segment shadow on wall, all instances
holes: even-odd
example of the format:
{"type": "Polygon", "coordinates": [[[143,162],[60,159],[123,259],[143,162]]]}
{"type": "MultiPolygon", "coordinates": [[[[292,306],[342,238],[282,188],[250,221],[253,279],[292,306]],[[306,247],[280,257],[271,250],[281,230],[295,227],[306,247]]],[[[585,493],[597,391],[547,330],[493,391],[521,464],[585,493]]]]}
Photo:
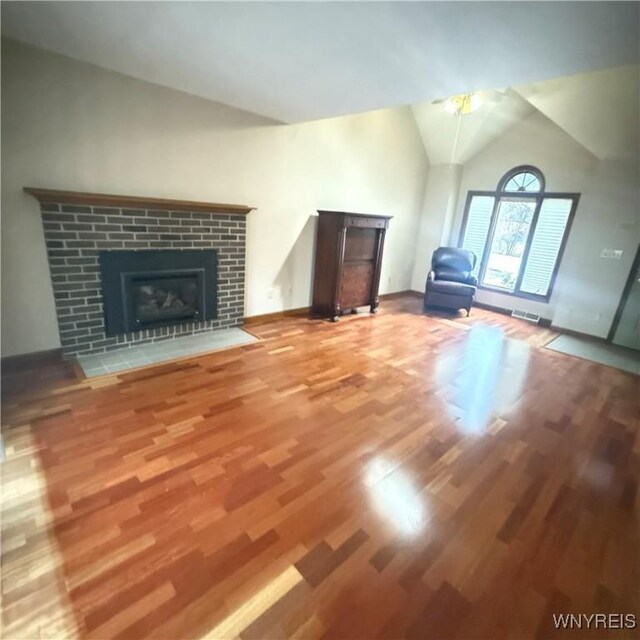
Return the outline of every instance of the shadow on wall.
{"type": "Polygon", "coordinates": [[[274,287],[281,296],[283,310],[293,309],[310,306],[312,297],[312,287],[314,271],[315,241],[318,215],[310,215],[307,219],[291,248],[274,281],[274,287]]]}

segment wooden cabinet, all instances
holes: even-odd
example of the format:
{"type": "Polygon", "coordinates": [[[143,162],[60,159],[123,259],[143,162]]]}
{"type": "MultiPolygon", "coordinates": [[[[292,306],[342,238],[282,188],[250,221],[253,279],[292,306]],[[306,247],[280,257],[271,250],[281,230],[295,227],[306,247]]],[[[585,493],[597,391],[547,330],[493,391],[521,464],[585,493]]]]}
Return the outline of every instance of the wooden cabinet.
{"type": "Polygon", "coordinates": [[[332,318],[336,322],[340,314],[346,310],[354,310],[358,307],[368,305],[372,313],[376,312],[379,303],[378,292],[385,233],[392,216],[384,216],[332,211],[320,211],[317,231],[314,284],[312,310],[314,314],[332,318]]]}

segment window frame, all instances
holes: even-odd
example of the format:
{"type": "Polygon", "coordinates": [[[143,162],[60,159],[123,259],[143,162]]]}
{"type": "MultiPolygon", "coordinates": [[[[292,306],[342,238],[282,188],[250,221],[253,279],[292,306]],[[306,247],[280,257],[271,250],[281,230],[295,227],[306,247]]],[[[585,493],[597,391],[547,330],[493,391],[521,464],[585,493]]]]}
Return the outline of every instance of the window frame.
{"type": "Polygon", "coordinates": [[[580,198],[580,193],[560,192],[546,192],[544,175],[538,169],[530,165],[522,165],[507,172],[499,181],[496,190],[468,190],[462,222],[458,238],[458,247],[463,247],[464,238],[468,221],[469,211],[473,197],[478,196],[494,197],[493,207],[484,247],[483,255],[478,257],[480,261],[478,273],[478,288],[510,296],[548,303],[552,295],[556,279],[580,198]],[[501,199],[514,197],[532,201],[536,203],[513,292],[483,283],[497,222],[497,215],[501,199]],[[572,204],[560,244],[546,295],[533,294],[519,290],[523,279],[542,204],[545,199],[560,199],[571,200],[572,204]],[[524,171],[534,173],[540,181],[541,189],[536,192],[514,191],[505,191],[504,187],[513,176],[524,171]]]}
{"type": "Polygon", "coordinates": [[[498,183],[496,191],[504,193],[518,193],[522,194],[526,193],[530,195],[537,195],[545,191],[546,182],[544,176],[540,170],[531,165],[520,165],[505,173],[498,183]],[[534,175],[538,178],[540,185],[540,189],[537,191],[508,191],[504,188],[512,178],[521,173],[530,173],[534,175]]]}

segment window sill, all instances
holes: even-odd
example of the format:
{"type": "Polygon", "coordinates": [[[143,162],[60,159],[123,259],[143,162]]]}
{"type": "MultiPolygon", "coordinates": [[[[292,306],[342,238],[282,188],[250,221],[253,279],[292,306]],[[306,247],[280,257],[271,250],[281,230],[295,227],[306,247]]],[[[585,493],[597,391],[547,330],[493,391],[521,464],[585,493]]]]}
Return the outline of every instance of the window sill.
{"type": "Polygon", "coordinates": [[[479,284],[477,288],[481,290],[501,294],[506,296],[525,299],[547,304],[549,303],[551,295],[543,296],[535,294],[530,294],[525,292],[513,291],[513,292],[503,289],[482,284],[479,284]]]}

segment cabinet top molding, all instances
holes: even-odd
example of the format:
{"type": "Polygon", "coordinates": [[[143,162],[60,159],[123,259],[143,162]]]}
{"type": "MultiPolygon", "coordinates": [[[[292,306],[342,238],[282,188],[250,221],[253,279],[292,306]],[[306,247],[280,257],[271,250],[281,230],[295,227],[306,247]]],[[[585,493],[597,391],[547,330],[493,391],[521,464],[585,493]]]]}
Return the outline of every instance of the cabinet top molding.
{"type": "Polygon", "coordinates": [[[146,197],[54,190],[30,187],[24,187],[24,192],[35,197],[41,203],[73,204],[123,208],[131,208],[196,212],[208,212],[246,215],[255,208],[244,205],[203,202],[146,197]]]}
{"type": "Polygon", "coordinates": [[[389,220],[394,216],[373,214],[361,213],[349,212],[345,211],[323,210],[316,210],[321,214],[329,214],[344,215],[360,217],[373,218],[379,218],[389,220]]]}

